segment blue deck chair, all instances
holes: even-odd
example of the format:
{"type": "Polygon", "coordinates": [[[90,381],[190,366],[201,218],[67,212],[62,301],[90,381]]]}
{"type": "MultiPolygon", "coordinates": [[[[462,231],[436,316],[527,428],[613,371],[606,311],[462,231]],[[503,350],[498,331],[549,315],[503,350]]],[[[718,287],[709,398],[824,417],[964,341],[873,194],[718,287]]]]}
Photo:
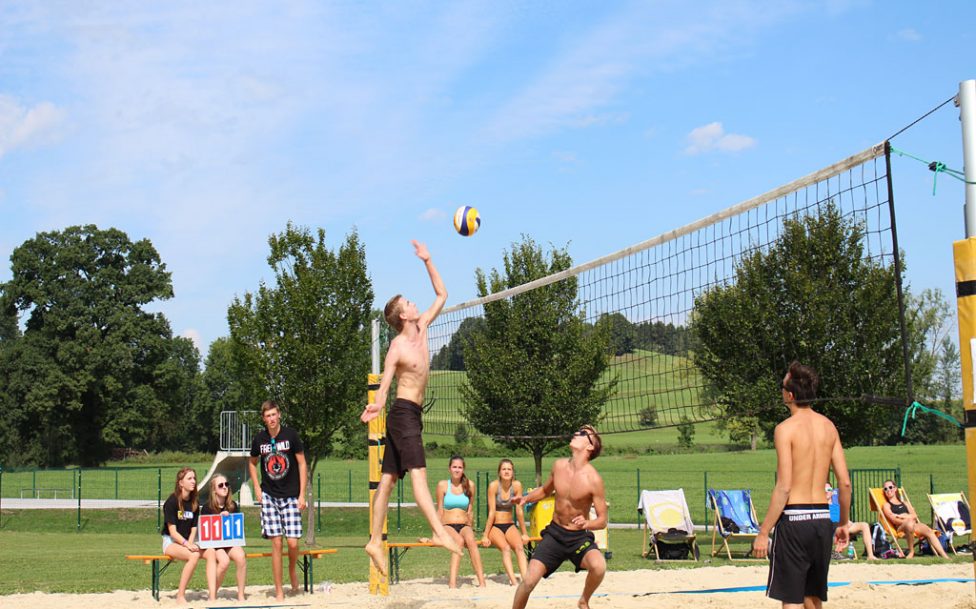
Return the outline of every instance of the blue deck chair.
{"type": "Polygon", "coordinates": [[[712,542],[712,557],[716,556],[721,548],[725,549],[729,559],[733,560],[731,549],[728,543],[738,541],[748,541],[750,545],[745,557],[751,556],[751,542],[757,537],[759,530],[758,521],[749,490],[724,490],[708,489],[709,502],[714,514],[714,526],[712,542]],[[720,537],[721,544],[717,543],[720,537]]]}

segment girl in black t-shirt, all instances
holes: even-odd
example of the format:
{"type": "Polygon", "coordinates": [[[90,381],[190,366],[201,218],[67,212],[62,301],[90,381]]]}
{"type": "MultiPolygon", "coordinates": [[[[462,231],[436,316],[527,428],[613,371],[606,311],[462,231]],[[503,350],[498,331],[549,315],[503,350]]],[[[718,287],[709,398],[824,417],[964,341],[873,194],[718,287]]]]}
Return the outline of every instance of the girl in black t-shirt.
{"type": "Polygon", "coordinates": [[[178,603],[186,603],[185,594],[186,587],[201,555],[200,550],[194,542],[198,516],[197,512],[198,506],[197,498],[196,473],[192,468],[186,467],[178,471],[174,493],[163,504],[164,526],[162,532],[163,553],[177,560],[186,561],[180,580],[176,599],[178,603]]]}
{"type": "MultiPolygon", "coordinates": [[[[217,591],[220,587],[232,559],[236,566],[237,591],[237,601],[245,601],[246,569],[246,560],[243,548],[238,546],[223,548],[209,548],[203,551],[206,559],[206,574],[210,601],[217,600],[217,591]]],[[[220,474],[216,474],[210,479],[209,499],[207,503],[201,506],[200,515],[236,513],[240,511],[238,506],[231,496],[231,490],[226,477],[220,474]]]]}

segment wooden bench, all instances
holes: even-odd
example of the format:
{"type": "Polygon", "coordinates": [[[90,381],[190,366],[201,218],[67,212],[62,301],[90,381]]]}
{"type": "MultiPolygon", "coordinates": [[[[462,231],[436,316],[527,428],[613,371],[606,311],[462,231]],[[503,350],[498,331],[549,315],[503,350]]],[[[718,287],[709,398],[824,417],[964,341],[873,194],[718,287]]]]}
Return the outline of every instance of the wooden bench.
{"type": "MultiPolygon", "coordinates": [[[[160,584],[161,576],[175,559],[163,554],[157,555],[125,555],[126,560],[138,560],[151,565],[151,587],[153,598],[158,601],[160,600],[160,584]]],[[[314,593],[314,578],[313,561],[324,555],[337,553],[338,549],[316,549],[314,550],[300,550],[301,561],[298,562],[298,567],[302,570],[304,582],[304,589],[306,593],[314,593]]],[[[270,557],[274,554],[270,552],[254,552],[245,554],[246,559],[270,557]]],[[[283,548],[283,560],[286,560],[288,555],[287,548],[283,548]]]]}
{"type": "MultiPolygon", "coordinates": [[[[401,560],[408,550],[412,548],[423,547],[441,547],[429,542],[418,542],[387,542],[388,554],[388,569],[392,576],[389,582],[395,584],[400,582],[400,564],[401,560]]],[[[541,541],[542,537],[530,537],[529,542],[524,548],[529,558],[531,558],[533,544],[541,541]]]]}

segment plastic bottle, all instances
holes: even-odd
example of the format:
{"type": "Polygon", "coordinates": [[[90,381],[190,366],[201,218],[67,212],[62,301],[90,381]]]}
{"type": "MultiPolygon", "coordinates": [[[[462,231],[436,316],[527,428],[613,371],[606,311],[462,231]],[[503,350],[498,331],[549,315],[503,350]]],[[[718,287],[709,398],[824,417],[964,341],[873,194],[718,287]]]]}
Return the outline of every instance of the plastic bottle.
{"type": "Polygon", "coordinates": [[[325,581],[320,583],[318,587],[319,592],[328,594],[332,592],[333,588],[333,583],[329,581],[325,581]]]}
{"type": "Polygon", "coordinates": [[[848,543],[847,552],[847,558],[850,559],[854,559],[855,557],[855,550],[853,544],[854,543],[848,543]]]}

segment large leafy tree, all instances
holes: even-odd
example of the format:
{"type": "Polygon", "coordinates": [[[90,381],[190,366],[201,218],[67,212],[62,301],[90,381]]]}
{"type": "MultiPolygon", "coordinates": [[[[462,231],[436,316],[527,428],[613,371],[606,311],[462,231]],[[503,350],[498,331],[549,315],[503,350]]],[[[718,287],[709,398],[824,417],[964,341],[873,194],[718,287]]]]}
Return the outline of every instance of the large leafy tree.
{"type": "MultiPolygon", "coordinates": [[[[319,459],[331,454],[333,437],[339,430],[358,423],[357,415],[364,404],[370,353],[370,309],[373,299],[372,285],[366,269],[365,250],[353,231],[335,253],[326,246],[324,229],[313,234],[309,229],[288,224],[285,231],[269,238],[270,253],[267,260],[274,274],[274,286],[260,285],[255,294],[247,293],[233,301],[228,311],[231,338],[238,367],[259,384],[265,395],[281,403],[284,422],[299,431],[305,445],[310,481],[319,459]]],[[[309,523],[308,536],[313,539],[315,527],[309,523]]],[[[242,397],[248,397],[253,389],[242,390],[242,397]]],[[[313,517],[315,510],[309,510],[309,519],[313,517]]]]}
{"type": "MultiPolygon", "coordinates": [[[[72,462],[93,466],[106,460],[113,446],[162,445],[172,438],[162,424],[172,419],[175,380],[159,378],[174,357],[170,326],[163,315],[142,310],[146,304],[173,296],[170,275],[149,240],[131,241],[124,232],[90,225],[43,233],[17,247],[11,257],[12,278],[2,286],[0,309],[9,321],[12,309],[27,317],[23,336],[4,341],[0,369],[6,403],[0,413],[6,440],[0,450],[6,462],[57,465],[72,462]]],[[[4,335],[11,334],[6,322],[4,335]]]]}
{"type": "Polygon", "coordinates": [[[862,395],[904,396],[906,392],[894,269],[866,257],[863,247],[864,226],[844,216],[830,203],[817,215],[785,220],[782,235],[770,248],[756,251],[742,259],[732,283],[714,288],[696,298],[691,324],[699,343],[692,357],[726,409],[726,420],[738,427],[749,426],[771,438],[774,427],[785,415],[779,388],[788,363],[795,358],[818,369],[821,377],[820,397],[829,399],[815,406],[834,421],[845,443],[866,444],[888,435],[892,421],[892,407],[841,398],[857,398],[862,395]]]}
{"type": "MultiPolygon", "coordinates": [[[[555,449],[564,447],[570,434],[584,424],[598,423],[604,405],[615,389],[615,380],[597,385],[608,364],[609,339],[606,328],[588,329],[578,302],[576,278],[570,278],[484,305],[484,322],[473,326],[463,350],[468,382],[462,388],[466,418],[482,433],[495,438],[510,449],[527,449],[534,455],[537,483],[541,481],[542,456],[555,449]]],[[[531,238],[524,238],[503,255],[503,272],[496,269],[486,276],[479,268],[476,273],[477,290],[482,297],[570,268],[573,262],[567,251],[554,248],[547,257],[531,238]]]]}

